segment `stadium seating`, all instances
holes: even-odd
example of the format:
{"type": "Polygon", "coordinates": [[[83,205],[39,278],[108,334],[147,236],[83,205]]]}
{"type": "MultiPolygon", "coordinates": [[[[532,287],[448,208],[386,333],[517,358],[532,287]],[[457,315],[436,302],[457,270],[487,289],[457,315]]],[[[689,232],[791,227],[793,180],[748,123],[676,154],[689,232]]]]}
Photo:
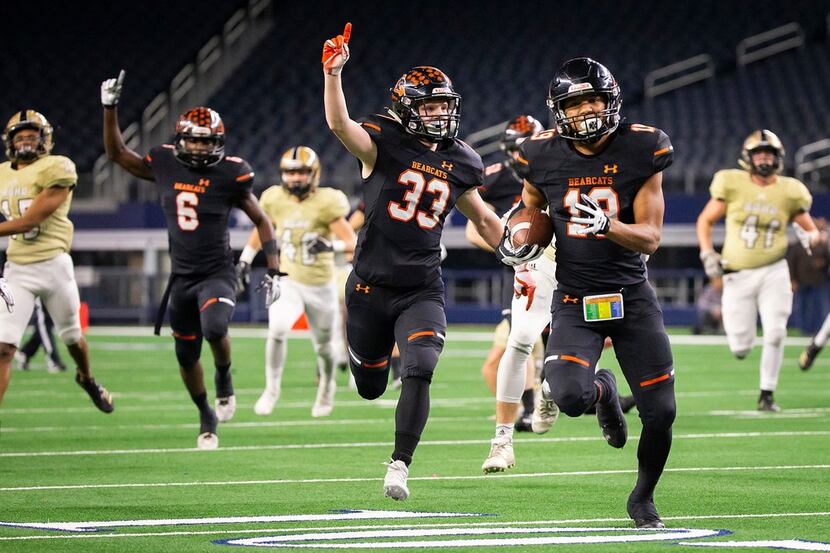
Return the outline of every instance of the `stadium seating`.
{"type": "Polygon", "coordinates": [[[133,3],[86,0],[82,2],[53,2],[33,0],[4,6],[4,55],[0,70],[0,110],[3,124],[12,113],[25,107],[42,111],[55,127],[56,152],[72,157],[82,172],[91,170],[94,161],[103,151],[101,136],[100,82],[105,78],[115,76],[121,67],[127,70],[126,88],[120,111],[120,119],[124,125],[139,119],[142,111],[158,93],[168,88],[171,80],[186,63],[194,59],[199,48],[212,36],[220,32],[225,21],[247,2],[240,0],[206,3],[193,0],[149,0],[133,3]]]}

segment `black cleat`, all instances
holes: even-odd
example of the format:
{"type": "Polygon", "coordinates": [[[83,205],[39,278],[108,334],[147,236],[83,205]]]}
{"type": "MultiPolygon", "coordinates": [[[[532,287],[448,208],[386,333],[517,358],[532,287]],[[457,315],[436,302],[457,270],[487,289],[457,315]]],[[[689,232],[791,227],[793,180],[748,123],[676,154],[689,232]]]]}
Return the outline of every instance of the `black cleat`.
{"type": "Polygon", "coordinates": [[[615,448],[622,448],[627,440],[627,425],[620,401],[616,386],[616,380],[613,373],[606,369],[600,369],[597,373],[598,380],[603,384],[603,388],[606,395],[596,405],[597,417],[603,436],[610,445],[615,448]]]}
{"type": "Polygon", "coordinates": [[[806,371],[810,369],[814,362],[817,356],[820,352],[822,348],[817,346],[811,342],[805,350],[800,354],[798,362],[799,366],[802,371],[806,371]]]}
{"type": "Polygon", "coordinates": [[[634,522],[636,528],[648,529],[661,528],[665,528],[665,525],[658,514],[654,505],[653,500],[649,500],[642,502],[636,502],[629,498],[627,504],[627,511],[630,517],[634,522]]]}
{"type": "Polygon", "coordinates": [[[103,412],[108,414],[114,411],[114,407],[113,401],[109,391],[98,383],[92,378],[81,380],[81,375],[76,372],[75,380],[87,393],[97,408],[103,412]]]}
{"type": "Polygon", "coordinates": [[[759,411],[774,412],[776,413],[781,411],[780,407],[775,401],[771,392],[762,391],[759,397],[757,408],[759,411]]]}
{"type": "Polygon", "coordinates": [[[526,414],[517,419],[514,425],[514,430],[518,432],[532,432],[532,414],[526,414]]]}

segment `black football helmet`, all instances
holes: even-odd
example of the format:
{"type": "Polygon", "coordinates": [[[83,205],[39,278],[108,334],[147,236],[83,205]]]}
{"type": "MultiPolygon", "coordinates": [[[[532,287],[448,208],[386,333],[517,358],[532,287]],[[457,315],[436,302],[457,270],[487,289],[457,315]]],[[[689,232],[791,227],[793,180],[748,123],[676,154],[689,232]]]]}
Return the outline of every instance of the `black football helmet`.
{"type": "Polygon", "coordinates": [[[407,132],[419,138],[434,142],[456,137],[459,129],[461,97],[454,89],[450,78],[443,72],[435,67],[425,66],[418,66],[405,73],[390,90],[392,99],[391,114],[399,120],[407,132]],[[445,100],[449,105],[447,114],[428,118],[428,122],[422,119],[418,109],[423,103],[432,100],[445,100]]]}
{"type": "Polygon", "coordinates": [[[508,164],[515,169],[517,162],[513,154],[519,149],[518,140],[530,137],[544,130],[543,125],[536,119],[529,115],[519,115],[510,120],[502,133],[500,140],[500,147],[507,157],[508,164]]]}
{"type": "Polygon", "coordinates": [[[551,112],[558,132],[563,138],[588,143],[596,142],[603,136],[616,130],[620,121],[620,110],[622,99],[619,85],[609,70],[601,64],[590,58],[582,57],[572,59],[566,62],[559,68],[550,84],[547,105],[551,112]],[[606,107],[600,114],[586,114],[569,118],[565,114],[563,102],[571,98],[590,94],[602,94],[606,100],[606,107]]]}
{"type": "Polygon", "coordinates": [[[182,114],[176,125],[175,148],[175,153],[178,160],[185,165],[196,168],[205,168],[219,163],[224,158],[225,134],[224,125],[221,118],[217,112],[207,107],[196,107],[182,114]],[[214,143],[209,151],[187,149],[185,139],[201,139],[210,140],[214,143]]]}
{"type": "Polygon", "coordinates": [[[776,134],[766,129],[763,129],[752,132],[744,141],[739,162],[740,166],[751,173],[755,173],[763,177],[767,177],[780,171],[783,167],[783,162],[785,154],[785,150],[782,142],[776,134]],[[752,160],[752,154],[759,151],[768,151],[774,154],[774,160],[772,164],[765,164],[755,165],[752,160]]]}

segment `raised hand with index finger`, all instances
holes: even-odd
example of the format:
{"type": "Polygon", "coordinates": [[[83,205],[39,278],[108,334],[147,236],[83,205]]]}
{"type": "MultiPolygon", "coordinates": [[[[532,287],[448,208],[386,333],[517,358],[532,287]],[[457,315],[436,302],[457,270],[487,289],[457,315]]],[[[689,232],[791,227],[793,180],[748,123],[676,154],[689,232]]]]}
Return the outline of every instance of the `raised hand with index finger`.
{"type": "Polygon", "coordinates": [[[349,49],[348,45],[350,38],[352,26],[350,22],[346,22],[342,35],[338,35],[325,41],[323,47],[322,62],[325,73],[331,75],[339,75],[343,67],[349,59],[349,49]]]}

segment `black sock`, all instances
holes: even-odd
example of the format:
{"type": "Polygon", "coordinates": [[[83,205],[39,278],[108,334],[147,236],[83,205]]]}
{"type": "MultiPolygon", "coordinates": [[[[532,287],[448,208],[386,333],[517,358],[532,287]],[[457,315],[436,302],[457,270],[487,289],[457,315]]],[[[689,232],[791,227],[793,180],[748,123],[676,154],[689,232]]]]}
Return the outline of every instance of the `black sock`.
{"type": "Polygon", "coordinates": [[[524,416],[530,416],[534,411],[534,391],[531,387],[530,389],[524,391],[521,398],[524,410],[524,416]]]}
{"type": "Polygon", "coordinates": [[[654,490],[662,473],[671,448],[672,436],[672,429],[660,430],[644,427],[639,441],[638,452],[638,476],[636,485],[630,496],[630,501],[637,503],[652,501],[654,490]]]}
{"type": "Polygon", "coordinates": [[[232,380],[230,370],[231,364],[224,366],[217,364],[215,365],[216,369],[214,381],[215,381],[216,393],[216,398],[225,398],[234,395],[232,380]]]}
{"type": "Polygon", "coordinates": [[[207,398],[207,392],[202,392],[201,394],[195,395],[191,394],[192,400],[197,407],[201,413],[205,413],[211,411],[207,398]]]}
{"type": "Polygon", "coordinates": [[[760,390],[760,395],[759,399],[771,398],[773,395],[773,391],[763,390],[764,389],[760,390]]]}
{"type": "Polygon", "coordinates": [[[401,392],[396,411],[395,449],[391,457],[393,461],[401,460],[408,466],[411,462],[415,451],[428,418],[430,407],[429,389],[430,381],[420,377],[411,376],[402,380],[401,392]]]}

